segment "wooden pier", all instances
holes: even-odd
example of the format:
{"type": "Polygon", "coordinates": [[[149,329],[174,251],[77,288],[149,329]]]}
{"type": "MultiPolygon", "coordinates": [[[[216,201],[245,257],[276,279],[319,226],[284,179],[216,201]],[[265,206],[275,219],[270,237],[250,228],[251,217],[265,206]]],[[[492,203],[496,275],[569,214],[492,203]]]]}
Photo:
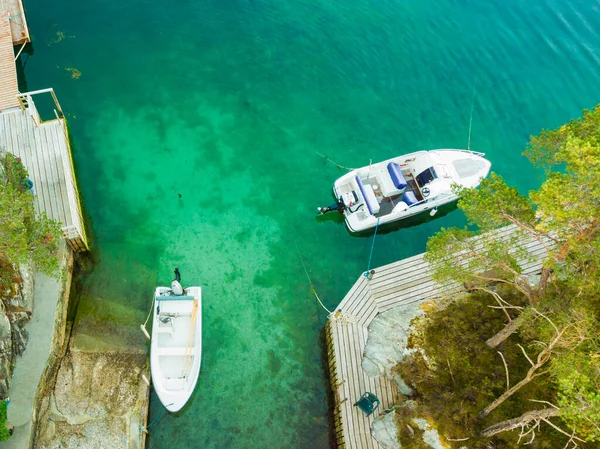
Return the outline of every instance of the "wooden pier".
{"type": "Polygon", "coordinates": [[[23,5],[21,0],[0,0],[0,14],[6,13],[9,22],[13,45],[13,46],[24,45],[30,41],[30,37],[25,15],[23,5]]]}
{"type": "Polygon", "coordinates": [[[21,158],[33,183],[35,192],[34,205],[37,212],[45,212],[49,217],[62,223],[63,236],[74,251],[84,251],[89,249],[79,202],[79,196],[73,166],[66,122],[59,104],[52,88],[38,91],[18,94],[17,99],[19,107],[0,111],[0,147],[21,158]],[[43,121],[37,110],[33,98],[37,95],[51,95],[55,104],[54,119],[43,121]]]}
{"type": "Polygon", "coordinates": [[[15,58],[10,22],[8,18],[8,13],[0,8],[0,111],[6,109],[19,106],[19,102],[17,98],[18,90],[17,74],[15,64],[15,58]]]}
{"type": "MultiPolygon", "coordinates": [[[[381,445],[371,436],[371,426],[375,418],[385,413],[385,409],[398,404],[399,390],[392,380],[382,377],[370,377],[363,370],[361,365],[365,346],[367,342],[369,325],[376,315],[396,307],[453,295],[464,290],[464,286],[455,283],[439,284],[433,281],[429,266],[420,254],[376,269],[371,281],[362,274],[341,302],[326,324],[326,335],[331,386],[335,403],[334,408],[335,434],[338,448],[349,449],[382,449],[381,445]],[[366,416],[355,404],[366,391],[373,393],[381,400],[381,404],[372,415],[366,416]]],[[[535,274],[540,272],[542,263],[547,254],[543,245],[536,241],[531,241],[526,245],[533,262],[522,261],[521,266],[525,274],[535,274]]],[[[512,233],[516,227],[510,226],[497,231],[500,236],[512,233]]]]}
{"type": "Polygon", "coordinates": [[[63,236],[74,251],[83,251],[89,249],[82,216],[72,159],[66,120],[53,90],[47,89],[24,93],[19,92],[15,62],[30,39],[23,7],[21,0],[0,0],[0,148],[20,157],[33,182],[35,191],[34,206],[38,213],[45,212],[47,216],[62,223],[63,236]],[[54,116],[47,120],[41,117],[33,98],[48,94],[54,102],[54,116]],[[15,45],[21,46],[15,55],[15,45]]]}

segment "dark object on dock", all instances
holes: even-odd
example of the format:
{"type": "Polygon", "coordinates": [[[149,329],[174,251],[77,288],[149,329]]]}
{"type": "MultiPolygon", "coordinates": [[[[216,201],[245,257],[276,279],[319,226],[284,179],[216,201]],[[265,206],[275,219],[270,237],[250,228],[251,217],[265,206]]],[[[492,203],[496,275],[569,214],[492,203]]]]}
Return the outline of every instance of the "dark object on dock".
{"type": "Polygon", "coordinates": [[[374,394],[369,392],[365,392],[362,396],[354,405],[357,406],[368,416],[374,412],[380,404],[380,400],[374,394]]]}
{"type": "Polygon", "coordinates": [[[175,277],[175,281],[180,282],[181,282],[181,277],[179,269],[176,267],[174,270],[175,277]]]}

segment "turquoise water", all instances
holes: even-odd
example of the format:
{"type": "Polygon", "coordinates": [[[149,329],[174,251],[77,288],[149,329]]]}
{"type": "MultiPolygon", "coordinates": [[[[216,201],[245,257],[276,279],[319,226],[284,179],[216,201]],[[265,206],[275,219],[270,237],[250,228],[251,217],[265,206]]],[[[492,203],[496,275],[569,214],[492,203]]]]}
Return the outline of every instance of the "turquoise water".
{"type": "MultiPolygon", "coordinates": [[[[326,306],[333,309],[368,264],[371,238],[349,236],[341,220],[315,218],[316,207],[331,203],[331,183],[343,172],[316,153],[320,153],[345,166],[355,167],[417,149],[466,147],[472,108],[471,149],[487,152],[495,170],[523,191],[538,187],[542,179],[521,156],[529,135],[560,124],[600,102],[598,30],[600,26],[599,6],[587,1],[508,0],[503,2],[358,0],[352,1],[203,0],[174,2],[69,0],[48,5],[38,0],[25,4],[35,52],[24,65],[29,90],[53,86],[70,121],[79,186],[90,223],[95,269],[82,280],[82,303],[91,308],[122,311],[132,328],[125,336],[133,345],[144,343],[135,327],[145,319],[154,285],[170,282],[173,267],[179,266],[185,284],[201,284],[204,290],[204,357],[199,385],[189,405],[179,414],[162,416],[160,405],[153,396],[150,420],[161,419],[151,430],[149,448],[326,448],[330,440],[321,331],[327,315],[312,296],[302,262],[326,306]]],[[[465,224],[460,210],[437,219],[377,236],[372,263],[373,267],[422,252],[428,237],[441,227],[465,224]]]]}

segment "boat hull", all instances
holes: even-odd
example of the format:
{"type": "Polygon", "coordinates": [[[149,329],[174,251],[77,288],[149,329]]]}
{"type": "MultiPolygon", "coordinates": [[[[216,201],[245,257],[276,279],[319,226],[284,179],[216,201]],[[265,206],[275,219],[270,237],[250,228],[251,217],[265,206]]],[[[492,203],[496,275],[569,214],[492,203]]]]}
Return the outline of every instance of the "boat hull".
{"type": "Polygon", "coordinates": [[[190,398],[198,380],[201,362],[202,334],[202,300],[200,287],[188,287],[181,296],[173,296],[168,287],[158,287],[155,292],[154,311],[151,343],[150,364],[153,387],[162,404],[171,412],[177,412],[185,405],[190,398]]]}
{"type": "Polygon", "coordinates": [[[491,164],[482,154],[463,150],[442,150],[421,151],[400,156],[351,171],[334,182],[333,192],[338,204],[342,205],[346,225],[351,233],[360,233],[384,225],[397,222],[426,213],[435,214],[439,207],[455,202],[458,198],[453,188],[454,185],[467,188],[477,187],[482,179],[490,172],[491,164]]]}

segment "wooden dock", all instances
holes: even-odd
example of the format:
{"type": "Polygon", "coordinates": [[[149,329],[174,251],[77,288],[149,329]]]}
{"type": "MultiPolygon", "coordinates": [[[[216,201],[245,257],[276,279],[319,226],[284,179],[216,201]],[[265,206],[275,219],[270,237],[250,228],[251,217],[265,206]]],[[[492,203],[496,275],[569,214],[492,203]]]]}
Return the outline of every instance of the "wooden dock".
{"type": "Polygon", "coordinates": [[[22,0],[0,0],[0,14],[6,13],[10,24],[10,29],[12,37],[13,46],[23,45],[31,41],[25,15],[22,0]]]}
{"type": "Polygon", "coordinates": [[[9,109],[0,112],[0,147],[20,157],[24,164],[34,185],[35,194],[34,205],[37,212],[45,212],[49,217],[62,223],[63,236],[74,251],[84,251],[89,248],[82,217],[76,180],[73,166],[66,122],[52,89],[47,89],[19,95],[21,106],[17,109],[9,109]],[[36,110],[32,97],[39,94],[51,94],[56,103],[55,118],[43,122],[36,110]]]}
{"type": "MultiPolygon", "coordinates": [[[[429,266],[420,254],[376,269],[371,281],[362,274],[341,302],[326,324],[326,335],[331,386],[334,396],[334,415],[336,439],[338,448],[349,449],[382,449],[381,445],[371,436],[371,426],[375,418],[385,413],[385,409],[398,404],[399,390],[392,380],[382,377],[370,377],[363,370],[361,365],[364,351],[368,337],[368,326],[376,315],[396,307],[453,295],[465,288],[457,283],[438,284],[432,280],[429,266]],[[355,404],[364,392],[368,391],[376,395],[381,401],[381,406],[368,418],[355,404]]],[[[542,262],[547,254],[545,249],[538,241],[531,241],[526,245],[534,262],[521,261],[521,266],[525,274],[540,273],[542,262]]],[[[511,226],[498,231],[499,235],[511,234],[515,228],[511,226]]]]}
{"type": "Polygon", "coordinates": [[[10,22],[8,18],[8,13],[0,9],[0,111],[2,110],[19,106],[19,102],[17,98],[18,90],[18,86],[13,43],[12,39],[10,22]]]}

